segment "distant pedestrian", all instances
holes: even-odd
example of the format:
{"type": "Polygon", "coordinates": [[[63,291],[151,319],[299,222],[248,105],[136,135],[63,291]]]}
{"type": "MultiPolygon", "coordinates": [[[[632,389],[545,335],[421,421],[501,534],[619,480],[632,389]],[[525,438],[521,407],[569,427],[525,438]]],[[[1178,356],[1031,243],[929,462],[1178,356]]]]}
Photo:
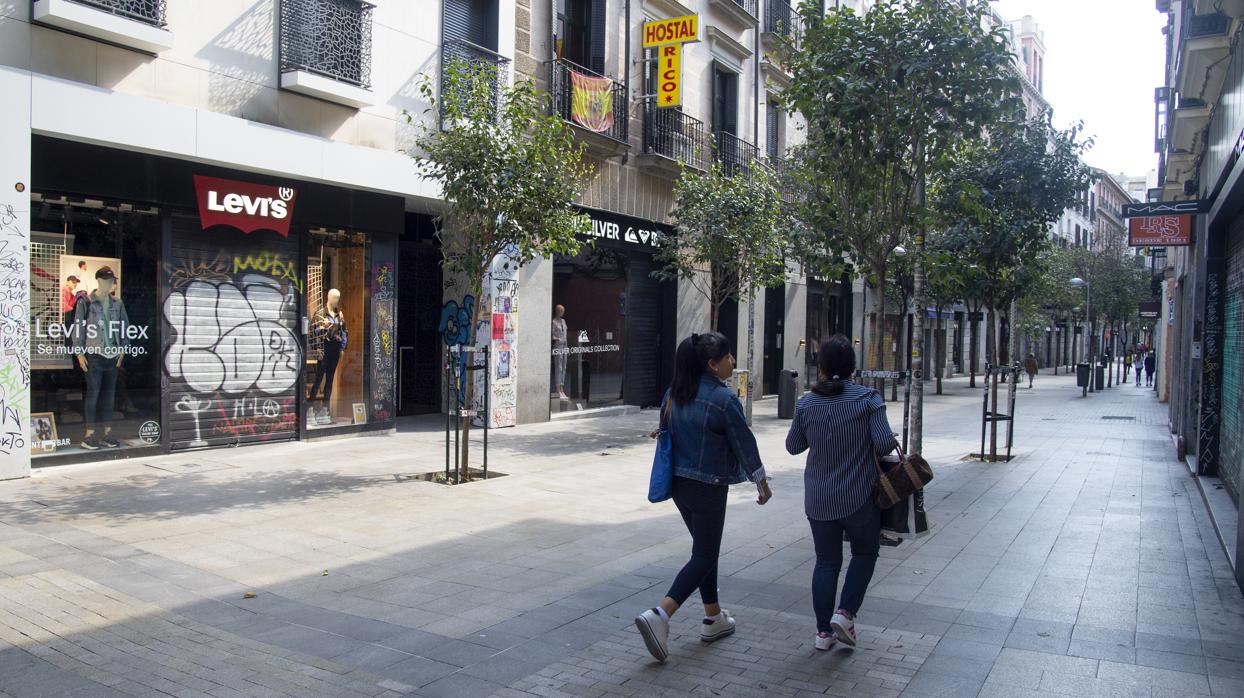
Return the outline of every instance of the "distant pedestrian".
{"type": "Polygon", "coordinates": [[[815,649],[828,651],[837,640],[853,648],[857,642],[854,622],[875,569],[880,543],[881,511],[872,499],[878,472],[877,457],[889,453],[898,447],[887,418],[884,401],[878,392],[848,380],[855,370],[855,355],[850,340],[839,333],[823,343],[818,354],[818,381],[811,392],[799,400],[785,446],[792,455],[808,451],[804,475],[805,509],[813,536],[816,558],[812,582],[813,605],[817,626],[815,649]],[[841,603],[835,607],[835,595],[843,559],[842,545],[844,532],[850,540],[851,558],[842,590],[841,603]]]}
{"type": "Polygon", "coordinates": [[[1133,368],[1135,375],[1135,385],[1140,388],[1141,384],[1144,356],[1142,352],[1138,351],[1133,357],[1134,363],[1133,368]]]}
{"type": "Polygon", "coordinates": [[[1156,370],[1156,360],[1153,352],[1149,352],[1144,360],[1144,368],[1146,376],[1146,386],[1153,386],[1153,377],[1156,370]]]}
{"type": "Polygon", "coordinates": [[[729,485],[752,480],[758,489],[757,503],[764,505],[772,495],[754,437],[747,424],[740,400],[725,382],[733,373],[735,363],[729,340],[721,333],[693,334],[681,342],[676,352],[674,377],[662,403],[661,427],[669,429],[673,447],[674,476],[671,496],[692,537],[691,559],[683,566],[660,604],[639,614],[634,621],[651,655],[662,663],[668,658],[669,619],[695,590],[699,590],[705,616],[699,632],[702,641],[711,642],[734,633],[736,621],[719,604],[717,582],[719,556],[729,485]]]}
{"type": "Polygon", "coordinates": [[[1132,353],[1129,349],[1125,354],[1123,361],[1123,372],[1122,383],[1128,383],[1130,371],[1133,363],[1133,357],[1132,353]]]}
{"type": "Polygon", "coordinates": [[[1035,354],[1030,352],[1024,362],[1025,371],[1028,377],[1030,390],[1033,386],[1033,381],[1035,376],[1039,370],[1038,362],[1035,354]]]}

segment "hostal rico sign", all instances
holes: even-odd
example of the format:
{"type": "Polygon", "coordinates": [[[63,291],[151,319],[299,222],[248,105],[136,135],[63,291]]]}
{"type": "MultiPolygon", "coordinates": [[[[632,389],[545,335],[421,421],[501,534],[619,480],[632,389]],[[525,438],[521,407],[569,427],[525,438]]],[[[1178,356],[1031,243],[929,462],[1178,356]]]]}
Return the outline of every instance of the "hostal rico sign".
{"type": "Polygon", "coordinates": [[[248,233],[260,230],[271,230],[287,238],[297,191],[292,188],[267,185],[195,175],[194,181],[201,224],[204,229],[217,225],[227,225],[248,233]]]}

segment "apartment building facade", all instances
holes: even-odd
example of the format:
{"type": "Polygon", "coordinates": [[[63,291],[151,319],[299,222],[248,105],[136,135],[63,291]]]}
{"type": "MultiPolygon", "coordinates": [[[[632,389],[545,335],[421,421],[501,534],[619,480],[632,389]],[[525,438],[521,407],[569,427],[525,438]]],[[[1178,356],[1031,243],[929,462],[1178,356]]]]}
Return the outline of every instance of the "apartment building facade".
{"type": "MultiPolygon", "coordinates": [[[[655,404],[668,377],[676,338],[708,327],[707,301],[688,282],[660,283],[652,278],[654,239],[667,232],[679,162],[703,171],[714,159],[731,168],[779,167],[795,122],[771,98],[786,77],[775,57],[798,36],[796,8],[782,0],[677,2],[445,0],[427,3],[344,0],[39,0],[11,3],[0,18],[0,89],[14,100],[4,112],[4,197],[0,202],[6,246],[6,354],[0,361],[9,431],[0,477],[21,477],[34,466],[190,449],[392,430],[399,416],[445,409],[445,366],[477,304],[488,304],[493,324],[489,424],[504,426],[601,408],[655,404]],[[422,80],[438,86],[441,67],[450,59],[491,64],[509,81],[533,76],[550,97],[550,109],[569,120],[599,171],[578,204],[592,220],[594,247],[578,258],[543,260],[493,276],[483,299],[468,298],[444,283],[433,217],[444,209],[436,187],[419,177],[411,156],[421,125],[436,128],[436,114],[420,95],[422,80]],[[643,22],[687,14],[700,16],[704,37],[686,50],[684,108],[658,111],[650,102],[652,72],[638,35],[643,22]],[[607,124],[574,121],[570,74],[607,82],[614,107],[607,124]],[[566,328],[559,347],[554,318],[566,328]]],[[[780,368],[805,369],[807,282],[794,268],[784,288],[757,291],[754,311],[735,303],[724,330],[738,341],[741,363],[753,336],[754,394],[773,391],[780,368]]]]}
{"type": "Polygon", "coordinates": [[[1189,237],[1172,236],[1162,248],[1165,265],[1157,338],[1159,394],[1170,395],[1170,428],[1177,454],[1184,459],[1208,502],[1216,530],[1235,569],[1237,579],[1244,586],[1244,569],[1238,554],[1244,546],[1244,522],[1239,505],[1244,467],[1244,296],[1244,159],[1240,159],[1240,143],[1244,142],[1244,54],[1234,44],[1244,17],[1244,3],[1200,0],[1156,0],[1157,10],[1166,13],[1166,82],[1155,91],[1155,149],[1159,155],[1158,180],[1162,202],[1199,201],[1189,237]],[[1224,491],[1229,501],[1220,506],[1224,491]]]}

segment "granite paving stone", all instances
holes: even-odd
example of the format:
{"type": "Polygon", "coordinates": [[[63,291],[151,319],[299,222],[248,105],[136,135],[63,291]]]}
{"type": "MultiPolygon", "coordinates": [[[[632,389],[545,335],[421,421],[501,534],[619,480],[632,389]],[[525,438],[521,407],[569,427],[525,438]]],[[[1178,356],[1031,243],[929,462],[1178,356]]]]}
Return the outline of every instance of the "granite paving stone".
{"type": "Polygon", "coordinates": [[[810,580],[815,557],[802,507],[802,460],[781,448],[788,423],[776,418],[774,400],[757,402],[754,427],[776,497],[762,508],[743,487],[732,489],[719,569],[722,601],[740,623],[735,635],[707,646],[698,639],[701,604],[694,595],[674,618],[669,662],[654,663],[631,624],[634,614],[658,601],[691,549],[674,507],[644,502],[654,412],[530,425],[490,433],[490,464],[509,476],[450,488],[408,477],[439,468],[444,424],[424,417],[401,422],[396,433],[336,441],[299,442],[42,469],[31,480],[0,485],[0,698],[53,694],[93,696],[467,696],[1037,696],[1244,695],[1244,605],[1195,485],[1164,432],[1163,408],[1149,391],[1108,389],[1082,399],[1068,376],[1042,375],[1032,390],[1020,389],[1015,460],[987,465],[962,459],[978,434],[979,391],[952,377],[943,396],[926,395],[925,453],[938,475],[926,492],[930,534],[882,551],[859,619],[860,647],[814,651],[810,580]],[[1135,415],[1131,423],[1103,422],[1103,415],[1135,415]],[[212,463],[211,470],[181,468],[187,462],[212,463]]]}

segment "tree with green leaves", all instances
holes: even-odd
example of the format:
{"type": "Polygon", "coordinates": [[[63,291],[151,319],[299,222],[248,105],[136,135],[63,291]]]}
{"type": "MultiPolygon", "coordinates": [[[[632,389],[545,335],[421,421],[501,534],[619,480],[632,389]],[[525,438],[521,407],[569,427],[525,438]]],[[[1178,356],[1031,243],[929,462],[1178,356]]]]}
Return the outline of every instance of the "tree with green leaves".
{"type": "Polygon", "coordinates": [[[945,321],[941,316],[946,309],[967,297],[969,278],[972,268],[962,264],[949,252],[940,248],[938,238],[933,235],[926,251],[925,267],[927,274],[926,294],[937,315],[937,325],[934,330],[935,336],[935,349],[934,354],[936,387],[935,392],[939,395],[943,393],[944,368],[946,361],[945,353],[947,344],[945,321]]]}
{"type": "MultiPolygon", "coordinates": [[[[933,194],[941,215],[946,247],[966,263],[976,264],[982,281],[981,293],[987,313],[987,356],[990,364],[998,365],[1002,353],[995,328],[999,311],[1006,311],[1012,326],[1011,304],[1041,276],[1040,257],[1050,246],[1049,230],[1062,214],[1091,183],[1091,171],[1080,158],[1092,142],[1081,138],[1078,126],[1067,130],[1055,129],[1047,113],[1030,120],[1019,114],[1012,120],[1000,120],[989,130],[988,139],[963,144],[950,158],[951,165],[936,184],[933,194]]],[[[995,459],[997,422],[992,422],[990,457],[995,459]]],[[[994,372],[990,388],[996,413],[998,373],[994,372]]]]}
{"type": "MultiPolygon", "coordinates": [[[[1013,59],[1002,29],[984,30],[987,3],[982,1],[932,0],[916,3],[899,0],[879,0],[863,14],[838,6],[821,17],[822,2],[807,0],[800,7],[806,29],[800,46],[789,59],[793,80],[783,99],[805,117],[807,139],[801,155],[810,188],[807,206],[814,209],[810,234],[831,239],[806,247],[849,251],[857,272],[873,275],[883,290],[896,246],[914,238],[918,255],[923,232],[932,217],[923,192],[928,179],[938,176],[946,157],[961,141],[977,139],[995,119],[1001,105],[1019,90],[1009,67],[1013,59]]],[[[880,294],[876,365],[883,358],[885,300],[880,294]]],[[[912,353],[918,367],[923,360],[920,336],[912,353]]],[[[923,272],[916,272],[916,297],[923,296],[923,272]]],[[[912,442],[919,448],[919,407],[912,442]]]]}
{"type": "Polygon", "coordinates": [[[764,167],[757,166],[728,173],[716,163],[704,174],[684,171],[674,190],[675,207],[672,216],[675,226],[674,234],[661,240],[657,256],[659,267],[654,275],[663,280],[687,279],[705,298],[710,305],[710,327],[719,331],[720,308],[728,300],[738,300],[742,292],[757,287],[776,286],[784,281],[786,269],[787,231],[785,208],[775,184],[775,176],[764,167]]]}
{"type": "MultiPolygon", "coordinates": [[[[475,366],[476,329],[490,312],[482,301],[484,282],[494,260],[504,253],[520,265],[539,257],[577,254],[590,223],[571,206],[593,173],[569,127],[560,117],[549,114],[547,98],[527,79],[509,87],[495,64],[458,60],[443,65],[439,97],[432,77],[425,74],[418,87],[429,108],[422,118],[406,117],[420,128],[415,159],[421,175],[439,184],[446,207],[436,222],[447,281],[478,300],[464,347],[467,366],[475,366]]],[[[459,462],[468,480],[469,420],[459,462]]],[[[466,380],[463,406],[473,405],[473,381],[466,380]]]]}

